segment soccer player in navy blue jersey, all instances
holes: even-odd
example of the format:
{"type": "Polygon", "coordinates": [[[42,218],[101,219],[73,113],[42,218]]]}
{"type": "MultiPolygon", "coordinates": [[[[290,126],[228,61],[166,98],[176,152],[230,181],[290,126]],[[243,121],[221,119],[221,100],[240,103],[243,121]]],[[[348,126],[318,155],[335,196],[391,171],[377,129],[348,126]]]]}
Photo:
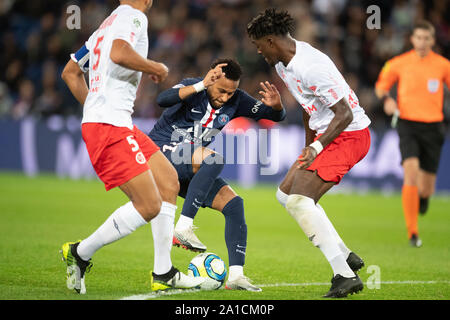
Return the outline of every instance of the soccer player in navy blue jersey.
{"type": "Polygon", "coordinates": [[[194,232],[193,220],[200,207],[208,207],[222,212],[225,217],[225,237],[229,258],[229,277],[225,288],[255,291],[261,291],[261,289],[251,284],[243,272],[247,238],[247,226],[245,220],[243,199],[219,176],[224,166],[224,160],[222,156],[207,147],[228,122],[237,117],[247,117],[255,120],[266,119],[278,122],[284,120],[286,113],[282,104],[280,94],[274,85],[267,82],[261,84],[261,100],[256,99],[238,88],[242,71],[240,65],[232,59],[218,59],[212,64],[211,68],[204,78],[188,78],[171,88],[159,94],[157,99],[160,106],[166,109],[150,133],[150,137],[161,149],[177,170],[180,187],[179,196],[185,198],[181,214],[174,231],[174,245],[201,252],[206,251],[206,246],[201,243],[194,232]]]}

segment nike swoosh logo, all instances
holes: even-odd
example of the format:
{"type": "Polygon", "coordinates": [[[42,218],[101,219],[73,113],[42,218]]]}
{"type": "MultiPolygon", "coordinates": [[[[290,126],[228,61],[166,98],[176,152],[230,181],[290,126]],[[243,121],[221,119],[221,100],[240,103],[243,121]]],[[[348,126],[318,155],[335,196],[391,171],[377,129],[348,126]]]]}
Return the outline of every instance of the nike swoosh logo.
{"type": "Polygon", "coordinates": [[[192,108],[191,111],[193,113],[203,113],[201,111],[197,110],[194,108],[192,108]]]}

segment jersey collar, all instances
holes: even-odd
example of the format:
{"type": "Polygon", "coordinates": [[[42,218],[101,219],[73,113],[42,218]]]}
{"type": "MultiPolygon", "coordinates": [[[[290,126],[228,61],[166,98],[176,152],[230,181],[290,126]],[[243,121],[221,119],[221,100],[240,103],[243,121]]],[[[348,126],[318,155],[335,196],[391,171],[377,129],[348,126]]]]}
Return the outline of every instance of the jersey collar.
{"type": "MultiPolygon", "coordinates": [[[[294,59],[299,55],[300,49],[299,41],[295,40],[294,39],[295,43],[295,53],[293,57],[291,59],[288,64],[285,68],[287,70],[293,69],[294,59]]],[[[282,64],[284,65],[283,62],[282,64]]]]}

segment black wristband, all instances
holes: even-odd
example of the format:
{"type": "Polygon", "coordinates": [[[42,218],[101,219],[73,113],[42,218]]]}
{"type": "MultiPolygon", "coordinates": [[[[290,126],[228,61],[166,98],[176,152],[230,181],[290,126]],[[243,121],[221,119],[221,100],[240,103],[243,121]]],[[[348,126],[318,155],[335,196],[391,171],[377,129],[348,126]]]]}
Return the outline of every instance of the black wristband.
{"type": "Polygon", "coordinates": [[[385,102],[386,100],[387,99],[392,97],[388,94],[385,95],[380,99],[384,105],[385,102]]]}

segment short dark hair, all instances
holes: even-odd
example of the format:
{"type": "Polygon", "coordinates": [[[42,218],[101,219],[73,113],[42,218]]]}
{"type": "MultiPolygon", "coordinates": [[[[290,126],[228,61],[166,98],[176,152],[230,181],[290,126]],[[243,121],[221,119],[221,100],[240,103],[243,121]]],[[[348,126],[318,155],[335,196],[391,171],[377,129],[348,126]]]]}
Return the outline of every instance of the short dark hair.
{"type": "Polygon", "coordinates": [[[225,74],[225,77],[229,79],[234,81],[238,81],[240,78],[242,74],[242,70],[240,65],[239,64],[239,63],[232,59],[225,59],[221,58],[223,59],[216,59],[211,65],[211,69],[213,69],[219,64],[226,63],[227,65],[223,67],[222,66],[222,70],[225,74]]]}
{"type": "Polygon", "coordinates": [[[435,34],[435,27],[429,21],[423,20],[419,20],[421,21],[418,21],[414,24],[412,32],[415,33],[413,32],[417,29],[421,29],[429,31],[432,35],[434,38],[435,34]]]}
{"type": "Polygon", "coordinates": [[[254,18],[251,21],[247,26],[247,32],[250,37],[256,39],[269,35],[279,35],[284,36],[291,33],[295,30],[295,20],[291,17],[287,11],[278,11],[274,8],[269,8],[260,13],[254,18]]]}

